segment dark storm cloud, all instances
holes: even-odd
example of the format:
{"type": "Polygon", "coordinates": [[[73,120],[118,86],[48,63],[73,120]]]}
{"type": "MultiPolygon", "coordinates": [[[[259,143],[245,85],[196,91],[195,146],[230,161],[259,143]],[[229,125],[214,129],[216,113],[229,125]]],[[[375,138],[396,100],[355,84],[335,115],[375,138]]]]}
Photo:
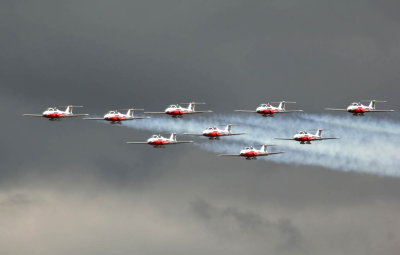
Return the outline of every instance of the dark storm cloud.
{"type": "MultiPolygon", "coordinates": [[[[398,67],[400,63],[398,1],[295,1],[38,1],[1,1],[0,6],[0,114],[2,118],[0,140],[0,254],[7,254],[189,254],[398,254],[400,233],[398,219],[400,186],[397,178],[386,178],[354,173],[343,173],[316,167],[304,167],[260,161],[224,160],[188,145],[160,150],[123,144],[128,140],[142,141],[151,133],[113,125],[74,119],[51,122],[42,119],[21,117],[21,113],[39,113],[51,105],[79,104],[86,107],[76,111],[101,116],[107,110],[132,106],[158,111],[169,104],[192,100],[207,101],[207,109],[229,112],[236,108],[254,107],[265,100],[296,100],[300,109],[319,112],[325,107],[341,107],[354,100],[375,98],[390,100],[383,108],[399,110],[398,67]]],[[[374,117],[396,119],[387,113],[374,117]]]]}
{"type": "Polygon", "coordinates": [[[391,18],[384,15],[382,5],[378,10],[363,1],[356,1],[351,5],[327,3],[322,5],[317,1],[295,1],[285,4],[280,1],[265,2],[255,1],[202,2],[190,1],[162,2],[116,2],[111,4],[106,1],[88,2],[71,2],[59,4],[47,1],[31,3],[5,3],[7,12],[3,15],[2,32],[5,36],[1,43],[4,49],[2,53],[3,64],[2,72],[4,87],[31,100],[38,97],[49,100],[66,101],[73,99],[97,107],[114,107],[113,95],[117,94],[120,105],[137,104],[158,109],[172,102],[192,99],[208,101],[211,106],[224,110],[231,110],[233,105],[252,106],[263,100],[296,99],[309,110],[321,110],[328,102],[336,105],[345,104],[352,100],[376,97],[390,100],[392,105],[397,104],[389,92],[397,88],[399,58],[397,25],[391,18]],[[152,98],[151,107],[145,98],[152,98]],[[315,94],[319,97],[309,98],[308,94],[315,94]],[[56,88],[58,93],[49,92],[56,88]]]}
{"type": "Polygon", "coordinates": [[[235,240],[245,238],[246,241],[261,241],[265,242],[265,245],[276,245],[275,249],[282,250],[294,250],[295,248],[298,254],[302,253],[300,245],[301,243],[301,232],[295,227],[293,225],[289,219],[280,219],[275,222],[263,219],[260,215],[250,211],[242,211],[234,207],[218,208],[201,199],[191,202],[192,209],[199,218],[216,233],[218,234],[220,239],[231,239],[235,240]]]}

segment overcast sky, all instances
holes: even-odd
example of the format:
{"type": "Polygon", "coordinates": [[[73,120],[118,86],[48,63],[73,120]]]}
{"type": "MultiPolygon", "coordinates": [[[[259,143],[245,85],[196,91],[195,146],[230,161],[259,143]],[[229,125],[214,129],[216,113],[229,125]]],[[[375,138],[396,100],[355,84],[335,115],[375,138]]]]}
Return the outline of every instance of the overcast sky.
{"type": "MultiPolygon", "coordinates": [[[[71,119],[55,122],[37,118],[22,118],[21,113],[41,113],[47,106],[73,104],[86,106],[76,111],[100,116],[107,110],[132,106],[158,112],[170,104],[192,100],[208,102],[202,108],[224,113],[237,109],[251,109],[266,101],[297,100],[296,108],[315,113],[322,113],[324,107],[344,107],[354,100],[373,99],[389,100],[381,108],[399,110],[400,52],[400,1],[322,1],[318,0],[218,1],[4,1],[0,3],[0,112],[2,117],[0,139],[0,255],[39,254],[200,254],[333,254],[398,254],[400,247],[400,179],[365,174],[340,172],[325,168],[233,159],[223,159],[190,145],[161,149],[125,145],[124,140],[145,140],[151,133],[108,124],[71,119]]],[[[399,121],[399,114],[380,114],[373,117],[399,121]]]]}

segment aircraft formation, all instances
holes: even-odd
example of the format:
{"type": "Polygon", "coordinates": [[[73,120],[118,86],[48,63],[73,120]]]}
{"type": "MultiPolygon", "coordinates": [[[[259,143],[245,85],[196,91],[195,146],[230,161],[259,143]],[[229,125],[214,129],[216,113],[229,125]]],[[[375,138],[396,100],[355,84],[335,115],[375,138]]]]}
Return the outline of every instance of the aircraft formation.
{"type": "MultiPolygon", "coordinates": [[[[82,120],[88,120],[107,121],[113,124],[120,124],[124,121],[129,121],[141,119],[148,119],[151,118],[147,116],[141,117],[134,116],[134,111],[145,109],[128,108],[119,110],[127,110],[126,115],[117,110],[112,110],[108,112],[101,118],[88,118],[89,114],[75,114],[72,112],[73,108],[80,108],[84,106],[67,105],[58,107],[66,107],[64,111],[60,110],[56,107],[50,107],[40,114],[23,114],[23,116],[38,117],[46,118],[51,121],[58,121],[64,118],[75,117],[86,117],[82,120]]],[[[254,110],[235,110],[235,112],[254,113],[260,114],[264,117],[272,117],[276,114],[287,113],[303,112],[303,110],[286,110],[286,104],[297,103],[295,102],[282,101],[278,102],[271,102],[279,105],[274,107],[271,103],[262,103],[254,110]]],[[[208,113],[212,113],[212,110],[202,111],[195,111],[195,105],[200,104],[206,104],[203,102],[191,102],[187,103],[180,103],[183,105],[189,105],[185,108],[178,104],[169,106],[162,112],[143,112],[146,114],[165,114],[175,118],[181,118],[185,115],[189,114],[208,113]]],[[[385,102],[387,101],[369,100],[369,105],[364,105],[359,102],[352,102],[346,109],[326,108],[324,110],[333,111],[346,111],[355,116],[364,116],[365,113],[382,112],[392,112],[395,110],[377,110],[375,106],[377,102],[385,102]]],[[[229,136],[244,135],[247,133],[232,133],[232,127],[235,124],[227,124],[223,130],[215,126],[208,127],[200,133],[183,133],[183,135],[192,136],[202,136],[212,140],[218,140],[222,137],[229,136]]],[[[166,145],[192,143],[195,141],[177,141],[177,133],[171,133],[169,138],[163,136],[159,134],[154,134],[144,142],[125,142],[128,144],[147,144],[157,148],[165,148],[166,145]]],[[[218,154],[218,156],[234,156],[243,157],[248,160],[256,159],[261,156],[266,156],[280,154],[285,152],[267,152],[267,146],[277,146],[270,144],[261,144],[259,151],[252,146],[248,146],[241,150],[236,154],[218,154]]],[[[279,140],[297,141],[301,144],[311,144],[311,142],[336,139],[341,139],[338,137],[322,137],[322,129],[317,129],[315,135],[306,131],[300,131],[289,138],[273,138],[279,140]]]]}

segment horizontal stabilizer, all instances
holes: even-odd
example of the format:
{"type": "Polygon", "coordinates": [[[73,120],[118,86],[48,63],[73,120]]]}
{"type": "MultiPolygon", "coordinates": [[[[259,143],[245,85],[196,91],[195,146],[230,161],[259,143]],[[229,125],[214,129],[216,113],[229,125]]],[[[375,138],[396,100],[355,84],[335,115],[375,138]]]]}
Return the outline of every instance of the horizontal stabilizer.
{"type": "Polygon", "coordinates": [[[209,110],[207,111],[198,111],[188,112],[189,114],[204,113],[211,113],[214,111],[209,110]]]}
{"type": "Polygon", "coordinates": [[[179,144],[188,143],[192,143],[195,141],[177,141],[174,143],[179,144]]]}
{"type": "Polygon", "coordinates": [[[369,111],[365,111],[368,112],[394,112],[394,110],[371,110],[369,111]]]}
{"type": "Polygon", "coordinates": [[[284,113],[299,112],[303,112],[303,110],[286,110],[282,111],[278,111],[273,113],[284,113]]]}
{"type": "Polygon", "coordinates": [[[380,100],[368,99],[364,99],[360,101],[365,102],[372,102],[370,101],[377,102],[388,102],[384,100],[380,100]]]}

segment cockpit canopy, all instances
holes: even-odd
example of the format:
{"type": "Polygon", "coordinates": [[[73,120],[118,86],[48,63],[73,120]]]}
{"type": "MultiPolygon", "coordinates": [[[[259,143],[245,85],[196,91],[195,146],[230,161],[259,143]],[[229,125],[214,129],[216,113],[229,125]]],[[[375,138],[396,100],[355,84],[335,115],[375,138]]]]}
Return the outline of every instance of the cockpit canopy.
{"type": "Polygon", "coordinates": [[[271,107],[271,104],[269,103],[265,104],[260,104],[259,107],[271,107]]]}
{"type": "Polygon", "coordinates": [[[211,126],[206,129],[208,130],[217,130],[217,128],[215,127],[211,127],[211,126]]]}
{"type": "Polygon", "coordinates": [[[152,138],[161,138],[161,136],[159,135],[152,135],[151,139],[152,138]]]}
{"type": "Polygon", "coordinates": [[[243,148],[246,150],[250,150],[255,149],[251,146],[243,148]]]}
{"type": "Polygon", "coordinates": [[[301,135],[308,133],[304,131],[299,131],[298,134],[303,134],[301,135]]]}
{"type": "Polygon", "coordinates": [[[181,108],[181,106],[177,105],[171,105],[167,108],[181,108]]]}
{"type": "Polygon", "coordinates": [[[45,110],[47,111],[60,111],[55,107],[50,107],[45,110]]]}
{"type": "Polygon", "coordinates": [[[116,114],[118,112],[114,111],[110,111],[106,114],[116,114]]]}
{"type": "Polygon", "coordinates": [[[360,106],[360,103],[354,102],[350,105],[353,106],[360,106]]]}

